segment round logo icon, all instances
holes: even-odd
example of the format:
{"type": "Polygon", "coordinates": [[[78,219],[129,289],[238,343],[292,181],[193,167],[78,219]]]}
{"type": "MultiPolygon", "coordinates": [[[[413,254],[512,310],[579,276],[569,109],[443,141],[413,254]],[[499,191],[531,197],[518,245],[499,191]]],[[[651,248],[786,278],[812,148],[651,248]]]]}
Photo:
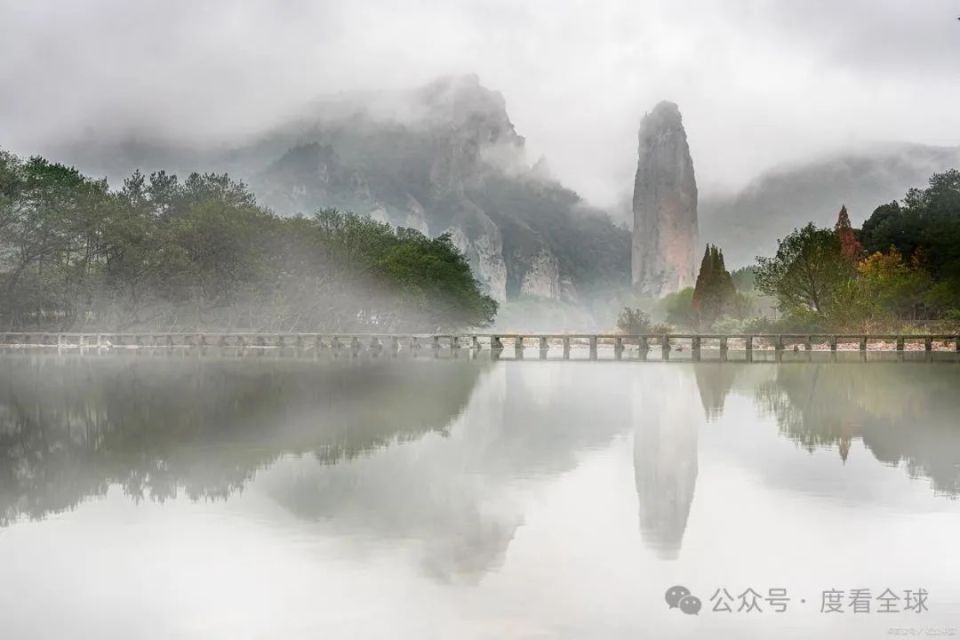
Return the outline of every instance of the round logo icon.
{"type": "Polygon", "coordinates": [[[677,585],[668,589],[665,595],[665,599],[670,609],[676,608],[684,597],[690,595],[690,590],[683,586],[677,585]]]}
{"type": "Polygon", "coordinates": [[[692,595],[686,595],[679,600],[679,607],[682,612],[689,615],[697,615],[702,606],[700,599],[692,595]]]}

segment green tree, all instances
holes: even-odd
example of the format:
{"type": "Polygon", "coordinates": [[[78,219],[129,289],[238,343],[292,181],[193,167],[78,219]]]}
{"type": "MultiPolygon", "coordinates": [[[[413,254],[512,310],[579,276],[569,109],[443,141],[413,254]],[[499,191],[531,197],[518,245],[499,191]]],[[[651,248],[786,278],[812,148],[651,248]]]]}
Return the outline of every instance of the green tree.
{"type": "Polygon", "coordinates": [[[696,317],[692,308],[692,302],[694,290],[691,286],[676,292],[665,296],[659,301],[658,305],[669,324],[684,327],[692,327],[696,326],[696,317]]]}
{"type": "Polygon", "coordinates": [[[623,333],[630,335],[634,335],[650,333],[651,327],[649,315],[645,312],[638,308],[624,307],[619,316],[617,322],[618,329],[623,333]]]}
{"type": "Polygon", "coordinates": [[[840,292],[853,275],[853,267],[843,255],[839,238],[833,230],[816,228],[812,223],[795,231],[780,241],[776,255],[770,258],[758,257],[756,284],[758,290],[775,298],[783,312],[800,316],[809,316],[818,321],[828,321],[838,302],[840,292]]]}
{"type": "Polygon", "coordinates": [[[932,176],[926,189],[912,189],[908,191],[901,204],[894,202],[879,206],[863,224],[862,236],[864,247],[868,253],[884,252],[892,246],[903,256],[914,257],[919,251],[927,271],[937,280],[949,279],[960,282],[960,171],[952,169],[932,176]]]}
{"type": "Polygon", "coordinates": [[[692,296],[691,306],[698,328],[710,328],[716,320],[729,310],[736,297],[736,291],[730,273],[726,270],[722,253],[717,247],[708,244],[705,251],[692,296]]]}
{"type": "Polygon", "coordinates": [[[246,185],[223,174],[191,174],[183,181],[160,170],[147,177],[137,171],[115,192],[103,181],[90,180],[73,168],[35,158],[25,161],[0,151],[0,325],[10,328],[50,328],[125,329],[131,327],[230,328],[296,330],[434,330],[490,324],[497,311],[497,303],[482,292],[465,258],[448,236],[433,238],[334,210],[324,210],[311,217],[280,218],[259,204],[246,185]]]}
{"type": "Polygon", "coordinates": [[[864,223],[861,235],[864,247],[868,253],[885,252],[892,246],[904,257],[921,262],[923,267],[937,283],[937,304],[942,308],[960,308],[960,171],[955,169],[933,175],[925,189],[910,189],[901,203],[895,202],[879,206],[864,223]]]}

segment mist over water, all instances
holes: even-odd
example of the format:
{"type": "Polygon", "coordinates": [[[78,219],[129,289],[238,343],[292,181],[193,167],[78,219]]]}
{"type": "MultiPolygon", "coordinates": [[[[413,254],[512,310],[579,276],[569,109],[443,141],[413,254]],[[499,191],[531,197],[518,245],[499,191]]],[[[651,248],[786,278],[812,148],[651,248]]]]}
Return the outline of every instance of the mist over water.
{"type": "Polygon", "coordinates": [[[168,0],[164,2],[0,0],[0,616],[0,639],[508,638],[849,639],[960,634],[960,337],[960,5],[954,0],[726,0],[416,0],[168,0]]]}
{"type": "Polygon", "coordinates": [[[574,636],[623,637],[652,631],[671,637],[808,637],[811,629],[830,637],[867,638],[899,626],[949,626],[958,616],[953,541],[960,532],[956,386],[960,372],[955,361],[923,362],[655,363],[465,359],[295,359],[264,356],[221,357],[212,352],[205,356],[53,356],[5,353],[0,370],[0,453],[0,562],[5,568],[0,609],[9,637],[58,637],[67,631],[100,637],[231,637],[266,634],[405,637],[574,636]],[[822,589],[861,587],[928,590],[930,610],[922,614],[828,616],[819,612],[822,589]],[[719,586],[732,591],[787,587],[794,599],[786,614],[728,615],[714,612],[708,599],[719,586]],[[706,606],[695,619],[665,606],[662,593],[676,583],[694,590],[706,606]],[[108,620],[95,613],[106,600],[117,613],[108,620]],[[59,616],[38,616],[40,606],[57,608],[59,616]]]}

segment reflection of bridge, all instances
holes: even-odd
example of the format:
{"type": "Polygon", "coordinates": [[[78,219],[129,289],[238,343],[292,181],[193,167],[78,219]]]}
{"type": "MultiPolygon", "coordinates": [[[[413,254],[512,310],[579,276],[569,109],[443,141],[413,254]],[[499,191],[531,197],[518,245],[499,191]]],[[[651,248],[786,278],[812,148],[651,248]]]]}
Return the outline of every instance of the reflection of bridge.
{"type": "Polygon", "coordinates": [[[745,352],[748,360],[756,349],[781,354],[786,350],[801,351],[889,351],[902,352],[910,350],[960,352],[960,335],[956,334],[676,334],[636,334],[448,333],[444,334],[302,333],[228,332],[93,333],[0,332],[0,346],[55,348],[59,350],[72,349],[199,348],[212,347],[248,349],[346,350],[393,351],[408,350],[415,352],[425,349],[458,351],[465,348],[478,351],[488,348],[496,356],[510,346],[516,357],[522,358],[527,346],[538,348],[541,358],[546,358],[551,349],[558,349],[565,359],[571,358],[571,348],[586,348],[590,359],[598,359],[601,346],[612,351],[614,359],[621,359],[627,349],[644,360],[652,349],[659,351],[661,359],[669,359],[671,351],[688,351],[692,360],[700,360],[703,350],[715,350],[723,360],[731,350],[745,352]]]}

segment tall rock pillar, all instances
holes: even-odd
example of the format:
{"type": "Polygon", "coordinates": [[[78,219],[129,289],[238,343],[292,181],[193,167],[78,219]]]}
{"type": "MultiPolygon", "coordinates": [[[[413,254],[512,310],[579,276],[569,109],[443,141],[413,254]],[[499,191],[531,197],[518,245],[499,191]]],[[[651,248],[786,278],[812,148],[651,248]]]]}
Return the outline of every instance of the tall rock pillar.
{"type": "Polygon", "coordinates": [[[644,118],[639,131],[639,157],[635,183],[633,204],[634,222],[632,252],[632,281],[636,290],[643,295],[661,296],[695,284],[698,237],[697,203],[698,195],[693,165],[678,105],[670,102],[661,102],[644,118]]]}

